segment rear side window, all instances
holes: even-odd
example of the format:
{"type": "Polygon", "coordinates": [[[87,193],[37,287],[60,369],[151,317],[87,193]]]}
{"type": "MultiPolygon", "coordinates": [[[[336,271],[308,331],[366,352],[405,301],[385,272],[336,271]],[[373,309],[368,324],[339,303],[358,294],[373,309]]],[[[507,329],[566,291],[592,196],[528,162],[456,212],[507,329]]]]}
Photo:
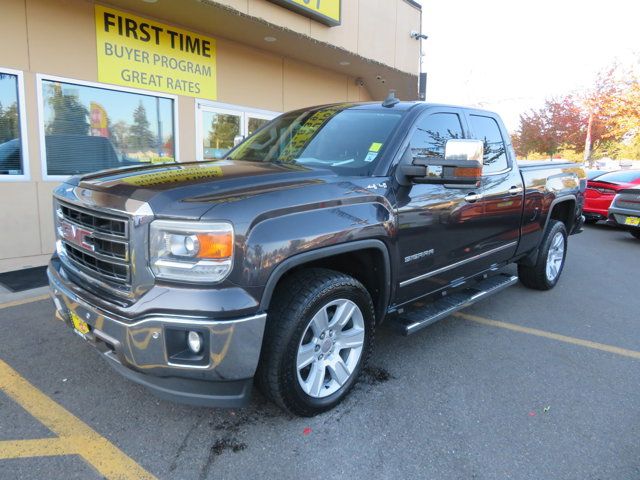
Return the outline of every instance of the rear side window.
{"type": "Polygon", "coordinates": [[[640,171],[636,170],[632,170],[630,171],[618,171],[614,172],[606,173],[595,178],[592,180],[599,182],[622,183],[629,183],[634,182],[640,178],[640,171]]]}
{"type": "Polygon", "coordinates": [[[435,113],[419,120],[417,125],[417,129],[410,140],[412,157],[444,157],[446,142],[450,139],[456,139],[463,138],[461,122],[458,115],[454,113],[435,113]]]}
{"type": "Polygon", "coordinates": [[[484,141],[484,157],[483,161],[484,165],[483,174],[489,174],[501,171],[508,168],[508,164],[506,154],[506,147],[496,120],[490,117],[475,115],[470,115],[471,127],[475,138],[484,141]]]}

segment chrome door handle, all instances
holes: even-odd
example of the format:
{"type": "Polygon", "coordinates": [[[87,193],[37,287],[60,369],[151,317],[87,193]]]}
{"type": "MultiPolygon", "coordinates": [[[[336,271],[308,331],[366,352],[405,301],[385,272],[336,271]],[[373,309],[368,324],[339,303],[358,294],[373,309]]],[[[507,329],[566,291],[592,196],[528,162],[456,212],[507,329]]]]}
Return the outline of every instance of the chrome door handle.
{"type": "Polygon", "coordinates": [[[465,201],[469,203],[474,203],[478,200],[481,199],[481,195],[473,193],[470,193],[465,196],[465,201]]]}
{"type": "Polygon", "coordinates": [[[508,193],[512,196],[514,196],[519,194],[523,191],[522,187],[514,186],[512,186],[508,191],[508,193]]]}

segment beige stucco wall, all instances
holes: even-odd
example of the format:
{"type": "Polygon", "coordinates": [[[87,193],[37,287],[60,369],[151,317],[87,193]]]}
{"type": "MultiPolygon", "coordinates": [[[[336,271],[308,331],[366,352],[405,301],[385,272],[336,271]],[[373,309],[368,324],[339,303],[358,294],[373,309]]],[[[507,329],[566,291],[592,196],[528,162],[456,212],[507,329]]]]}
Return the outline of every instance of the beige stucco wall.
{"type": "MultiPolygon", "coordinates": [[[[0,67],[24,71],[24,81],[30,174],[31,180],[23,182],[8,182],[0,180],[0,222],[5,227],[0,234],[0,272],[26,267],[45,264],[53,249],[54,240],[51,209],[51,192],[58,182],[43,182],[41,170],[36,74],[47,74],[97,83],[97,66],[93,2],[86,0],[1,0],[0,31],[0,67]]],[[[307,105],[340,101],[356,101],[371,100],[366,88],[357,87],[354,78],[223,39],[218,38],[218,101],[226,103],[274,111],[282,111],[307,105]]],[[[362,42],[356,29],[328,30],[311,24],[308,19],[261,0],[229,0],[225,2],[252,15],[261,15],[273,22],[287,22],[288,28],[299,29],[318,38],[330,36],[334,42],[351,46],[362,42]]],[[[179,123],[175,128],[179,139],[179,155],[182,162],[196,158],[195,98],[179,97],[177,104],[179,123]]],[[[354,25],[359,7],[358,0],[345,0],[345,27],[354,25]]],[[[383,45],[384,57],[395,62],[396,44],[392,36],[385,35],[391,46],[383,45]]],[[[200,32],[215,37],[216,32],[200,32]]],[[[397,6],[392,8],[395,19],[397,6]]]]}
{"type": "Polygon", "coordinates": [[[233,8],[243,13],[264,19],[273,24],[292,30],[320,41],[328,43],[373,60],[379,61],[394,68],[417,75],[418,71],[419,43],[410,38],[411,30],[420,31],[420,10],[404,0],[342,0],[342,24],[335,27],[328,27],[318,22],[292,12],[267,0],[214,0],[214,2],[233,8]]]}

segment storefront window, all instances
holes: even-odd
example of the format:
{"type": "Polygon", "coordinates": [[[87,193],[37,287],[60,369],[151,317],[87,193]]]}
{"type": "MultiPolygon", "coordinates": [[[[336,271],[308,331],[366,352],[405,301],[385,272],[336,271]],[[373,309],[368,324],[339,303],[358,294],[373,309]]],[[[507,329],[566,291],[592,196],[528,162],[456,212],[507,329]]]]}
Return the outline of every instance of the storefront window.
{"type": "Polygon", "coordinates": [[[227,114],[208,110],[202,112],[204,153],[204,159],[215,159],[222,158],[234,145],[234,138],[241,135],[241,115],[227,114]]]}
{"type": "Polygon", "coordinates": [[[263,118],[248,117],[248,135],[251,135],[260,128],[271,120],[263,118]]]}
{"type": "Polygon", "coordinates": [[[174,135],[173,100],[168,98],[49,80],[42,80],[45,143],[46,147],[46,171],[48,175],[71,175],[137,164],[174,162],[175,158],[174,135]]]}
{"type": "Polygon", "coordinates": [[[22,151],[22,142],[20,124],[20,114],[18,91],[18,76],[13,74],[5,73],[0,70],[0,176],[9,175],[24,175],[24,167],[22,151]]]}

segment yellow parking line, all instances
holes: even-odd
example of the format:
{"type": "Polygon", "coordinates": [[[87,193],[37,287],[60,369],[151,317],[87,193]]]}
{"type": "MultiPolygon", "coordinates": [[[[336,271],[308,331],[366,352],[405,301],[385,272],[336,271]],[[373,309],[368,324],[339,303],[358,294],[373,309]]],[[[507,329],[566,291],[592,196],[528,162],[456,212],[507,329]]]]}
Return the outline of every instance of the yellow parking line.
{"type": "Polygon", "coordinates": [[[4,309],[7,308],[35,302],[43,300],[50,298],[50,294],[44,294],[39,296],[31,297],[21,299],[0,304],[0,309],[4,309]]]}
{"type": "Polygon", "coordinates": [[[77,453],[69,443],[63,438],[58,437],[56,438],[46,438],[38,439],[18,440],[0,441],[0,459],[9,459],[50,456],[68,455],[77,453]]]}
{"type": "Polygon", "coordinates": [[[30,443],[18,443],[20,441],[0,442],[0,458],[20,458],[28,456],[20,453],[18,449],[22,445],[36,456],[41,456],[47,447],[51,448],[51,455],[78,454],[104,477],[111,479],[151,479],[155,478],[105,438],[100,435],[83,422],[32,385],[2,360],[0,360],[0,389],[45,426],[59,436],[58,440],[68,445],[64,449],[53,439],[42,439],[38,441],[21,441],[30,443]]]}
{"type": "Polygon", "coordinates": [[[554,340],[566,343],[602,351],[636,359],[640,359],[640,352],[610,345],[558,334],[542,330],[526,327],[511,323],[493,320],[469,314],[458,312],[454,316],[485,325],[506,329],[554,340]]]}

